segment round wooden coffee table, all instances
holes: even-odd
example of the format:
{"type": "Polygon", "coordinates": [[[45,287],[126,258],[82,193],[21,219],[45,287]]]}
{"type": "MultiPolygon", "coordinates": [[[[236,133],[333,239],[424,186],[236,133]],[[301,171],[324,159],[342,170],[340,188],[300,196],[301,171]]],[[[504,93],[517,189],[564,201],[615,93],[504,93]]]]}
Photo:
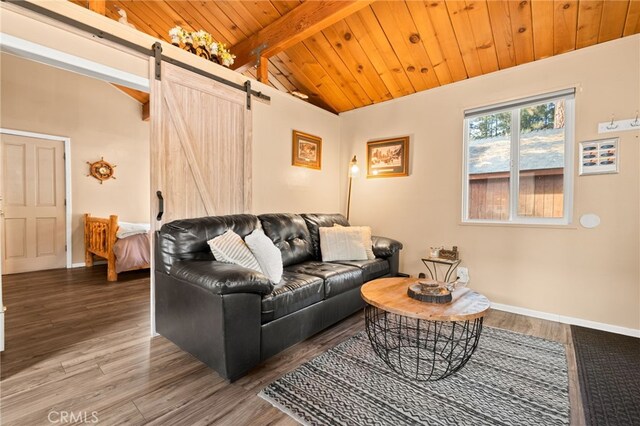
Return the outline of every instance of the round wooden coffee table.
{"type": "Polygon", "coordinates": [[[484,296],[465,287],[452,292],[452,301],[446,304],[427,303],[412,299],[407,294],[408,287],[418,280],[414,278],[381,278],[362,285],[361,294],[367,305],[365,309],[365,323],[367,332],[373,348],[379,357],[395,372],[411,379],[421,381],[435,381],[446,377],[454,373],[464,366],[476,349],[482,329],[483,318],[490,306],[490,301],[484,296]]]}

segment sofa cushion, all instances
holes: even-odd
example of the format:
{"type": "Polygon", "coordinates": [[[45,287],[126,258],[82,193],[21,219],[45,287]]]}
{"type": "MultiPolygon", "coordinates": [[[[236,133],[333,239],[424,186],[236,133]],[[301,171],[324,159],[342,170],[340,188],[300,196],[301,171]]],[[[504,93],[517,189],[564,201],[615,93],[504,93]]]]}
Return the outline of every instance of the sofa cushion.
{"type": "Polygon", "coordinates": [[[319,277],[287,271],[284,271],[281,281],[270,294],[263,296],[262,301],[262,309],[261,320],[263,324],[279,318],[323,300],[324,294],[323,280],[319,277]]]}
{"type": "Polygon", "coordinates": [[[338,264],[351,266],[361,268],[363,275],[363,281],[366,282],[383,276],[388,274],[390,270],[389,262],[385,259],[378,258],[371,260],[340,261],[332,262],[338,264]]]}
{"type": "Polygon", "coordinates": [[[349,226],[349,223],[343,215],[339,214],[325,214],[316,213],[312,214],[303,214],[301,215],[304,219],[307,225],[310,235],[313,247],[314,259],[317,260],[321,260],[319,229],[321,227],[332,227],[337,224],[343,226],[349,226]]]}
{"type": "Polygon", "coordinates": [[[156,246],[156,270],[169,274],[173,262],[177,260],[213,260],[214,258],[207,241],[224,233],[228,230],[232,230],[243,238],[254,230],[260,223],[257,216],[241,214],[237,215],[218,216],[176,220],[163,225],[157,236],[158,240],[156,246]]]}
{"type": "Polygon", "coordinates": [[[363,274],[361,268],[335,263],[328,263],[316,261],[309,261],[299,264],[286,267],[286,271],[316,276],[324,280],[324,293],[326,299],[360,286],[363,284],[363,274]]]}
{"type": "Polygon", "coordinates": [[[281,252],[284,267],[313,259],[313,249],[309,231],[304,220],[300,215],[292,214],[266,214],[259,216],[263,228],[266,235],[271,239],[281,252]]]}

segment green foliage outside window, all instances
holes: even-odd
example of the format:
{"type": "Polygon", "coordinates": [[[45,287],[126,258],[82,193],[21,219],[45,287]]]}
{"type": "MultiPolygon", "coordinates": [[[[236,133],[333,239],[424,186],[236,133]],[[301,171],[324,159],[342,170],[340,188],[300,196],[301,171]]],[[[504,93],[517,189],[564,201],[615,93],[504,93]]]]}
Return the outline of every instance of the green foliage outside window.
{"type": "Polygon", "coordinates": [[[521,109],[520,114],[520,123],[521,133],[528,133],[535,131],[550,129],[554,129],[555,107],[555,103],[548,103],[544,104],[541,104],[521,109]]]}
{"type": "Polygon", "coordinates": [[[503,112],[474,118],[470,123],[470,135],[473,140],[492,138],[507,135],[511,133],[511,116],[510,112],[503,112]]]}
{"type": "MultiPolygon", "coordinates": [[[[536,105],[520,109],[520,132],[524,134],[530,132],[564,127],[564,101],[553,102],[536,105]]],[[[469,124],[469,133],[472,140],[479,140],[507,136],[511,133],[511,112],[502,112],[473,118],[469,124]]]]}

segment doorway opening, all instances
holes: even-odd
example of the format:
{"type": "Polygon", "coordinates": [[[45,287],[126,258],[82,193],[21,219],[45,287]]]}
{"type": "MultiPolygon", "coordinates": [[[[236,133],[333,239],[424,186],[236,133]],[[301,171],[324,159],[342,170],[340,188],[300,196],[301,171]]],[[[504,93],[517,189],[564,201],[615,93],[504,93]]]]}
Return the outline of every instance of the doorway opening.
{"type": "Polygon", "coordinates": [[[21,373],[46,366],[55,361],[66,373],[72,372],[75,364],[86,362],[73,353],[83,347],[109,347],[115,343],[130,344],[130,339],[149,342],[150,269],[119,274],[117,283],[107,281],[107,264],[99,261],[91,268],[86,268],[84,248],[84,213],[99,217],[118,216],[120,222],[149,223],[150,189],[149,122],[142,119],[143,104],[130,94],[106,81],[11,54],[2,53],[2,153],[1,163],[2,187],[2,252],[3,304],[8,309],[0,318],[6,326],[6,349],[2,354],[2,374],[3,398],[9,395],[13,381],[20,381],[21,373]],[[115,166],[115,178],[102,182],[90,176],[88,163],[103,158],[115,166]],[[34,213],[26,207],[45,209],[34,213]],[[127,335],[126,341],[117,341],[123,333],[127,335]]]}

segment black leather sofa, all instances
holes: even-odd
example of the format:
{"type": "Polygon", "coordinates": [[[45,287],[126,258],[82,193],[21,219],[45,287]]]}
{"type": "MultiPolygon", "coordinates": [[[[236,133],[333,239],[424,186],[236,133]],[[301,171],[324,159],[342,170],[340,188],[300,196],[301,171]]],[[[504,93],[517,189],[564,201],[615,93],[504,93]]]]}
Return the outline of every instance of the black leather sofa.
{"type": "Polygon", "coordinates": [[[387,238],[373,237],[374,260],[346,261],[326,263],[321,261],[318,227],[349,224],[343,215],[335,214],[266,214],[261,216],[235,215],[178,220],[164,225],[157,234],[155,247],[156,327],[158,332],[205,363],[227,379],[236,380],[262,361],[292,345],[305,339],[361,309],[365,305],[359,294],[362,283],[384,276],[394,276],[398,273],[399,253],[403,244],[387,238]],[[206,242],[230,229],[244,237],[260,226],[281,251],[284,268],[283,281],[276,286],[262,274],[239,266],[216,261],[206,242]]]}

